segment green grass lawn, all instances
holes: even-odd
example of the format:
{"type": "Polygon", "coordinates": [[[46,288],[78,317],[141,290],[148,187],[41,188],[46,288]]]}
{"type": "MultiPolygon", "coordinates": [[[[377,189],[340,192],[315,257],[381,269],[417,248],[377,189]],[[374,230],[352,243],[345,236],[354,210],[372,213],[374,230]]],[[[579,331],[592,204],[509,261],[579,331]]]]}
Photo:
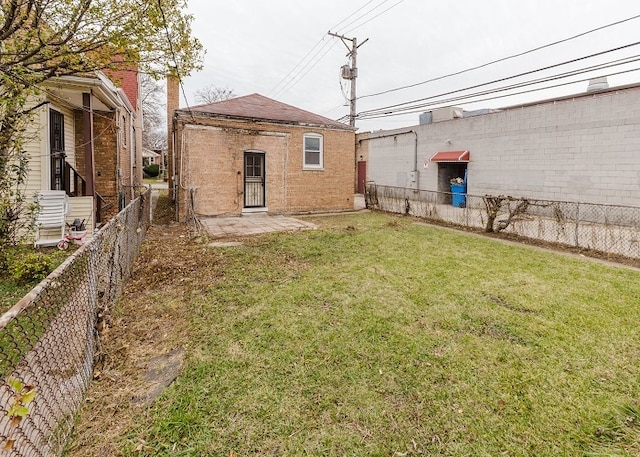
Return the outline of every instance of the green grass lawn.
{"type": "Polygon", "coordinates": [[[9,279],[0,279],[0,315],[6,311],[19,301],[27,292],[32,289],[33,285],[25,285],[17,284],[13,281],[9,279]]]}
{"type": "Polygon", "coordinates": [[[182,456],[231,455],[395,456],[416,455],[471,456],[533,456],[640,455],[640,276],[638,272],[414,223],[409,219],[374,213],[311,219],[322,226],[318,231],[270,235],[249,239],[242,247],[206,249],[197,259],[202,268],[223,263],[225,274],[215,282],[199,283],[195,272],[189,294],[164,300],[183,300],[189,308],[190,338],[184,342],[189,355],[185,371],[129,433],[123,447],[126,455],[182,456]]]}
{"type": "Polygon", "coordinates": [[[144,178],[143,180],[143,184],[145,185],[154,184],[163,183],[164,181],[162,177],[153,177],[151,178],[144,178]]]}
{"type": "Polygon", "coordinates": [[[50,247],[35,249],[29,245],[20,245],[7,249],[7,264],[0,271],[0,315],[8,310],[70,255],[73,250],[61,251],[54,247],[50,247]]]}

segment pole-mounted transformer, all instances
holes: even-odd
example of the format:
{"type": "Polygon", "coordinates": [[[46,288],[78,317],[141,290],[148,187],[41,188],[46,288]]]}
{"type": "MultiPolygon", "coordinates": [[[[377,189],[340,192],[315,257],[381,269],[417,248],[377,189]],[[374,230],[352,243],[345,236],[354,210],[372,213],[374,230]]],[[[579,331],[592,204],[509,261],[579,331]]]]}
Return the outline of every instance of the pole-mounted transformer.
{"type": "Polygon", "coordinates": [[[359,45],[358,46],[356,38],[348,38],[344,36],[333,33],[329,31],[327,34],[341,39],[349,51],[347,57],[351,57],[351,65],[343,65],[341,68],[341,78],[351,81],[350,112],[349,118],[350,120],[349,125],[355,128],[356,108],[356,79],[358,74],[357,67],[357,49],[368,40],[368,38],[359,45]],[[346,40],[351,41],[351,47],[347,45],[346,40]]]}

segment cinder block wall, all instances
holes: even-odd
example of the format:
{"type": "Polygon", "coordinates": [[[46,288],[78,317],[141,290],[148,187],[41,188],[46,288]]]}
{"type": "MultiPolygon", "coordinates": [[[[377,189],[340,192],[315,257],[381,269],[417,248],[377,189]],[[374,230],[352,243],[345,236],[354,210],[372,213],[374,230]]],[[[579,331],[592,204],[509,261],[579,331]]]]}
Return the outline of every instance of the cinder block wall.
{"type": "Polygon", "coordinates": [[[179,124],[176,149],[178,159],[176,165],[179,182],[178,212],[180,221],[185,221],[188,214],[189,196],[193,188],[194,202],[193,211],[199,215],[241,215],[244,205],[244,151],[264,151],[266,162],[266,207],[270,213],[290,213],[328,211],[353,209],[354,155],[355,134],[351,131],[291,126],[278,124],[222,120],[199,119],[199,125],[179,124]],[[323,135],[324,157],[324,170],[302,170],[303,138],[304,133],[318,133],[323,135]]]}
{"type": "MultiPolygon", "coordinates": [[[[423,132],[416,127],[406,127],[408,128],[385,131],[377,131],[370,134],[366,137],[367,133],[357,136],[357,143],[368,146],[368,179],[382,185],[400,187],[413,187],[410,181],[410,172],[416,168],[415,151],[415,135],[403,133],[412,129],[418,133],[418,153],[417,168],[421,170],[426,149],[420,142],[423,132]],[[385,137],[376,139],[377,135],[385,137]]],[[[426,187],[428,183],[421,182],[419,187],[426,189],[437,190],[437,184],[435,179],[431,187],[426,187]]]]}
{"type": "MultiPolygon", "coordinates": [[[[607,204],[640,205],[640,86],[594,93],[507,110],[501,112],[406,128],[418,131],[418,164],[420,189],[437,190],[437,163],[432,163],[425,169],[424,164],[434,153],[440,151],[469,149],[472,161],[468,164],[468,192],[475,195],[497,194],[544,199],[587,202],[607,204]]],[[[413,146],[410,136],[369,140],[369,175],[377,184],[406,187],[409,171],[413,169],[413,146]]],[[[391,132],[375,132],[371,136],[387,134],[391,132]]]]}

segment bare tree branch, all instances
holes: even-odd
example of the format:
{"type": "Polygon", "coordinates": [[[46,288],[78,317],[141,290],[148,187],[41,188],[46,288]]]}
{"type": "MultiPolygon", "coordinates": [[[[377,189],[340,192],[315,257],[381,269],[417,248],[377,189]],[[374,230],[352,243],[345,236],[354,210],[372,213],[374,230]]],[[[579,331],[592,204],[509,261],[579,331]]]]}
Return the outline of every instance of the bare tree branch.
{"type": "Polygon", "coordinates": [[[232,89],[215,87],[214,85],[209,85],[195,91],[194,95],[197,102],[203,104],[208,104],[233,98],[236,96],[232,89]]]}

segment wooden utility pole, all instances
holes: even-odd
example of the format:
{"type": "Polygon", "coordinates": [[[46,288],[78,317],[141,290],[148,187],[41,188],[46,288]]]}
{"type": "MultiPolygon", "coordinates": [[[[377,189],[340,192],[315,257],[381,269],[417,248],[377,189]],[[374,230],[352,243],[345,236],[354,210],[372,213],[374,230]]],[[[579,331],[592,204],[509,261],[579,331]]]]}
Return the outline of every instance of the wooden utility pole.
{"type": "Polygon", "coordinates": [[[342,67],[342,78],[347,79],[351,81],[350,108],[349,122],[350,126],[355,127],[356,111],[356,80],[358,71],[357,68],[357,49],[369,40],[367,37],[359,46],[357,43],[357,38],[349,38],[329,31],[328,35],[335,37],[340,38],[347,48],[348,50],[347,57],[350,57],[351,61],[350,67],[346,65],[342,67]],[[347,44],[347,40],[351,42],[351,47],[347,44]]]}

